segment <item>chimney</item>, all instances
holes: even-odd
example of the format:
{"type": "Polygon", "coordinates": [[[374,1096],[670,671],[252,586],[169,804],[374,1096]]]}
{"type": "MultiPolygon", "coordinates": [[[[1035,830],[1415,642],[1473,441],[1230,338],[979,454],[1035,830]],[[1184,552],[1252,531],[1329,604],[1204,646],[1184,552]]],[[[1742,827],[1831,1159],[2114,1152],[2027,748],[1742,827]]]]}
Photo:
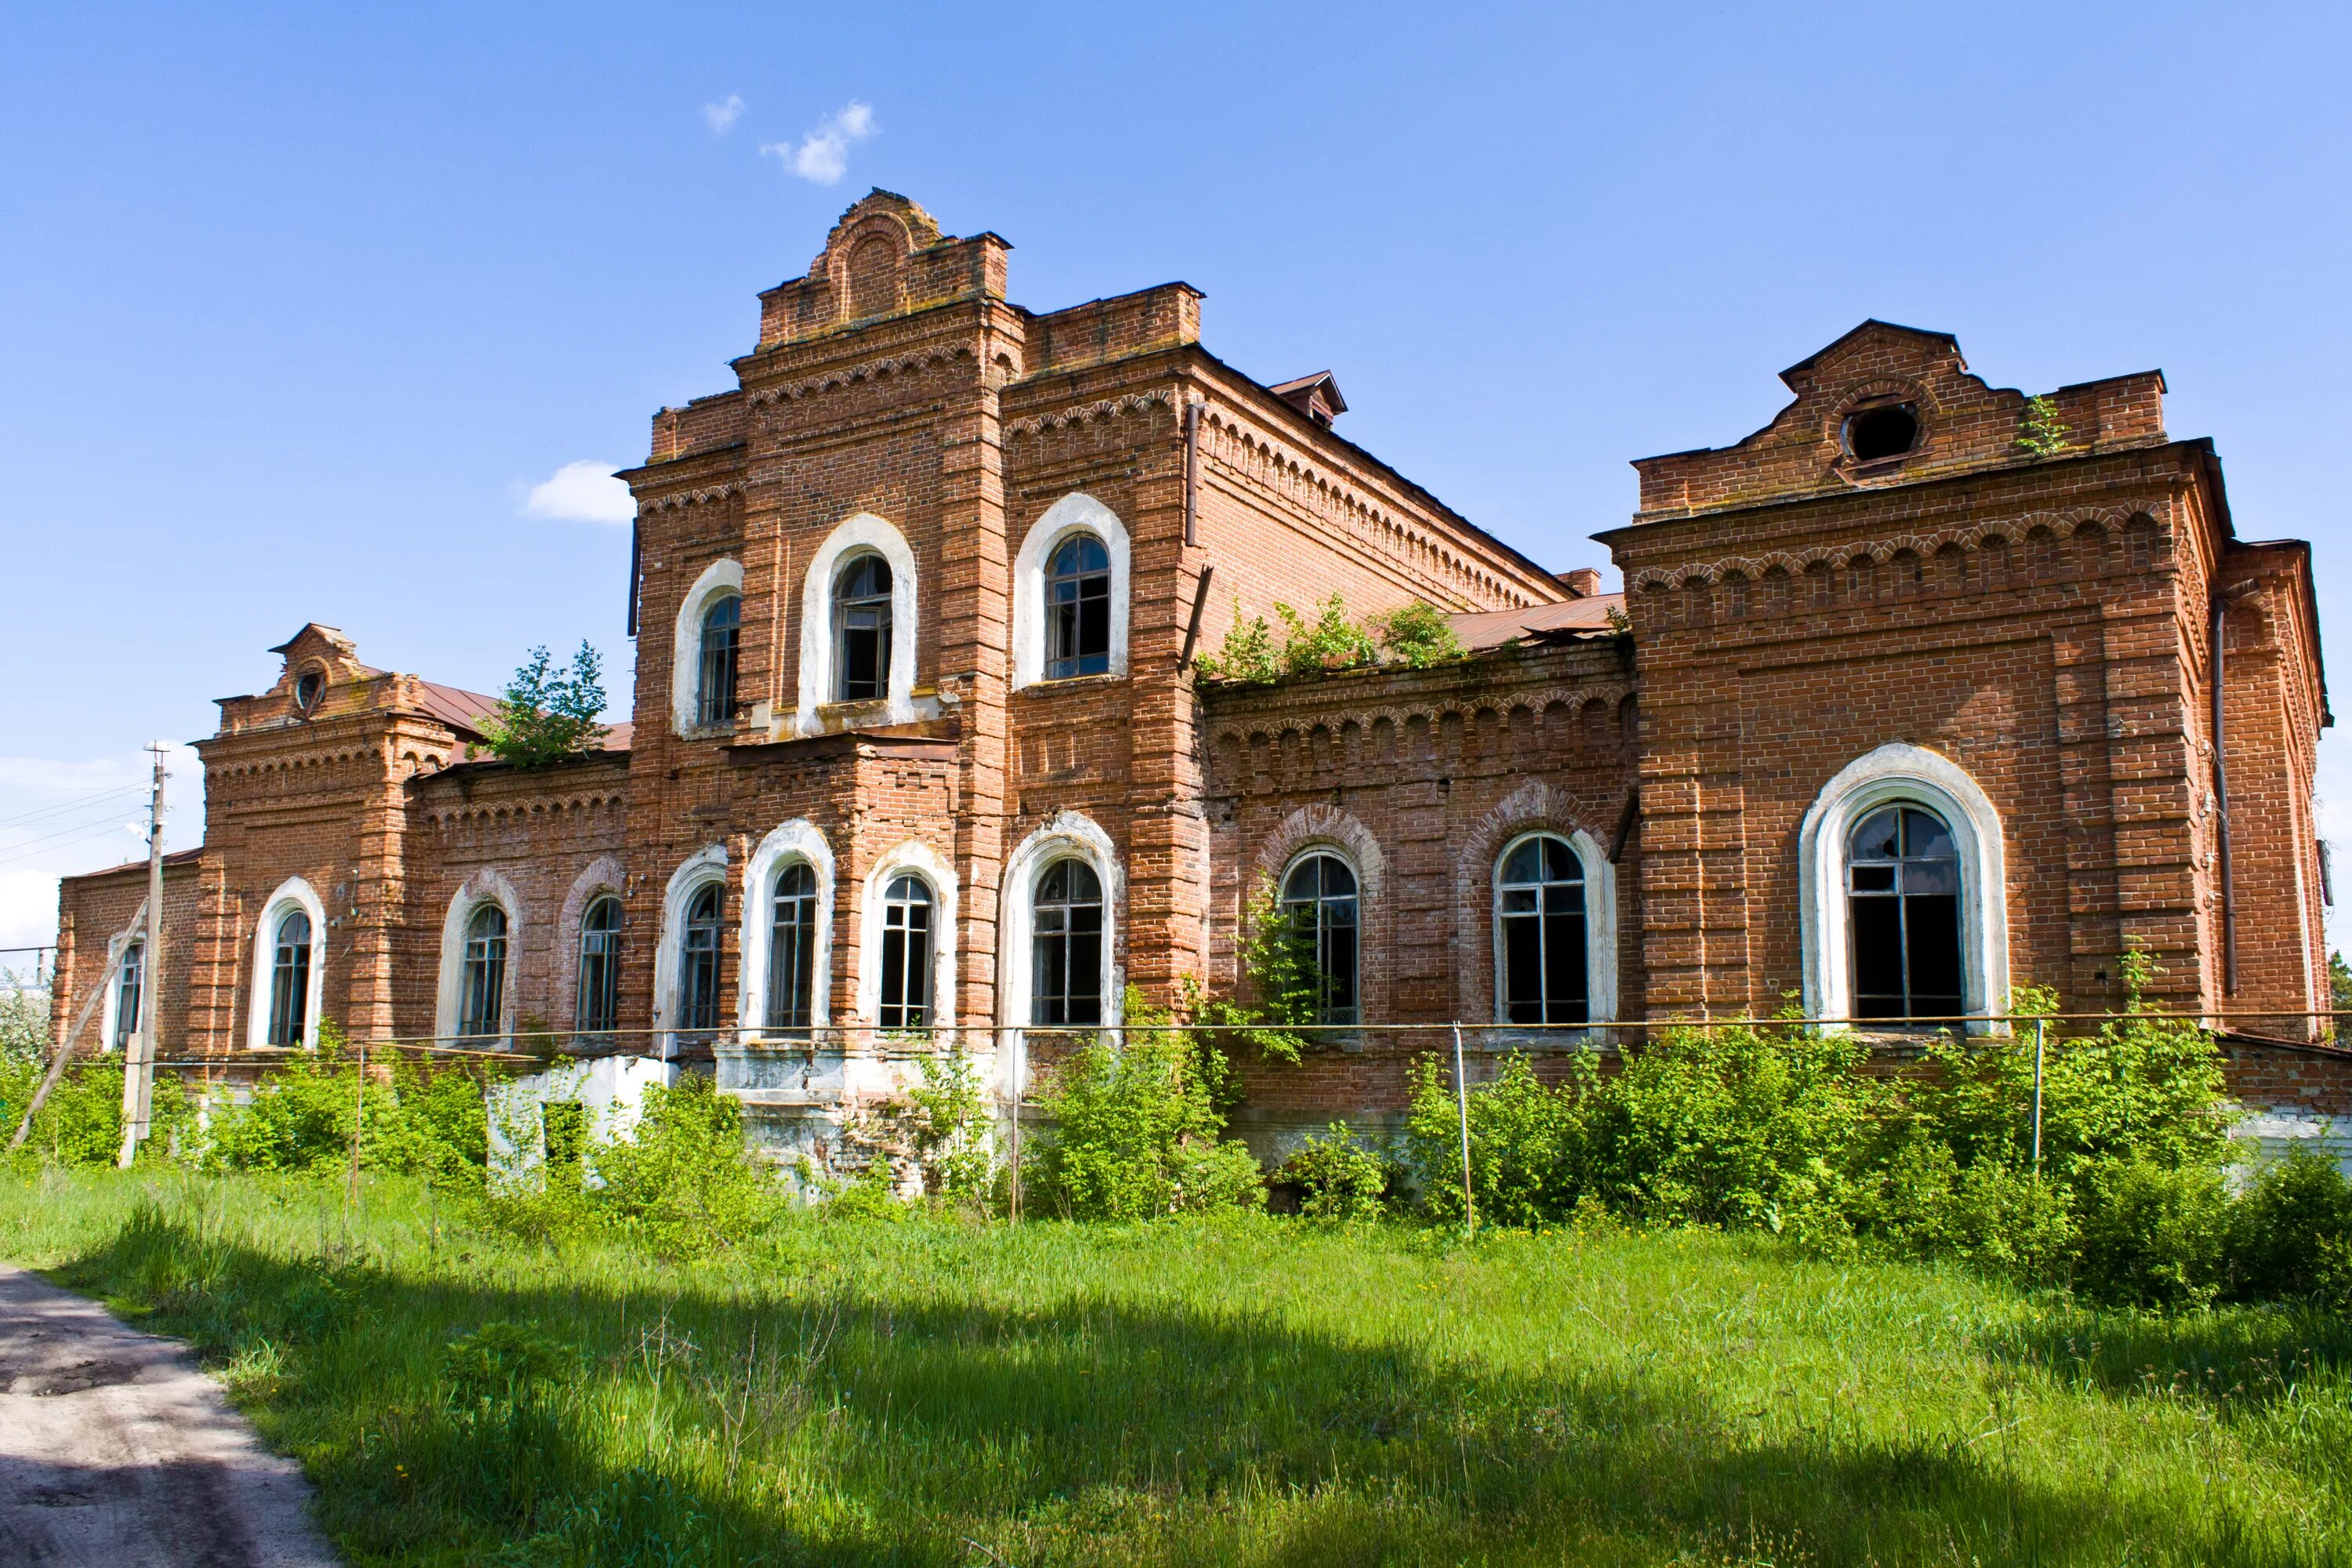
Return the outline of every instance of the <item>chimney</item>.
{"type": "Polygon", "coordinates": [[[1556,578],[1568,591],[1570,597],[1580,599],[1592,596],[1601,591],[1601,573],[1595,568],[1577,568],[1557,574],[1556,578]]]}

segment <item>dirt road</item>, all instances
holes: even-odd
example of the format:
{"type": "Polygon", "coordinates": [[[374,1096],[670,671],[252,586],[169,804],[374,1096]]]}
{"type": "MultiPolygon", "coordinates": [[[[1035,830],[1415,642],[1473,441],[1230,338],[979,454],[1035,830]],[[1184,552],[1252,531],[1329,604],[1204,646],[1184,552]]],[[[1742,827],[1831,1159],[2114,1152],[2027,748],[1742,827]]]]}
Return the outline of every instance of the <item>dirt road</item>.
{"type": "Polygon", "coordinates": [[[182,1347],[131,1330],[96,1305],[15,1268],[0,1264],[0,1564],[102,1565],[108,1568],[328,1568],[335,1560],[307,1516],[308,1488],[294,1463],[269,1453],[182,1347]]]}

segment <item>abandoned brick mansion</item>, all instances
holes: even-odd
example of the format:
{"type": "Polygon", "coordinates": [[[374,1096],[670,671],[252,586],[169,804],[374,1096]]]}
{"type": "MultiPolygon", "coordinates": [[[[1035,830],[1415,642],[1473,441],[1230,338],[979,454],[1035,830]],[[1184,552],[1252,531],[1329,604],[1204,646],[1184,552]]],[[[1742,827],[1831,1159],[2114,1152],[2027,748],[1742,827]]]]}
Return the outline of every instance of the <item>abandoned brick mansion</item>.
{"type": "MultiPolygon", "coordinates": [[[[1978,379],[1948,335],[1867,321],[1782,373],[1792,397],[1767,426],[1732,443],[1640,460],[1639,511],[1602,535],[1626,588],[1519,554],[1339,433],[1345,403],[1328,374],[1264,386],[1202,346],[1199,293],[1180,282],[1039,315],[1013,303],[1001,237],[948,237],[915,203],[878,191],[847,210],[808,269],[761,295],[758,334],[726,391],[656,414],[642,467],[627,614],[637,644],[632,717],[593,754],[533,770],[493,761],[479,744],[490,699],[366,666],[341,631],[306,625],[259,695],[225,699],[205,763],[206,837],[168,863],[160,975],[122,933],[146,887],[143,865],[68,879],[60,900],[58,1030],[101,984],[89,1040],[112,1048],[155,984],[160,1052],[179,1059],[309,1045],[330,1018],[355,1037],[498,1040],[562,1029],[614,1087],[713,1061],[723,1084],[785,1120],[883,1084],[895,1030],[962,1030],[1008,1083],[1024,1031],[1111,1021],[1126,986],[1165,1003],[1190,979],[1231,987],[1245,907],[1265,888],[1315,932],[1325,1018],[1338,1025],[1473,1021],[1499,1050],[1529,1026],[1777,1011],[1793,994],[1818,1018],[1902,1021],[2002,1012],[2013,983],[2054,985],[2070,1011],[2114,1005],[2129,948],[2153,954],[2170,1005],[2231,1016],[2248,1083],[2335,1072],[2322,921],[2326,867],[2312,813],[2315,745],[2328,715],[2308,547],[2240,539],[2210,443],[2168,434],[2155,371],[2022,395],[1978,379]],[[1446,613],[1468,656],[1241,685],[1198,679],[1234,621],[1337,595],[1360,614],[1429,602],[1446,613]]],[[[1266,1124],[1394,1108],[1405,1057],[1363,1027],[1252,1092],[1266,1124]]]]}

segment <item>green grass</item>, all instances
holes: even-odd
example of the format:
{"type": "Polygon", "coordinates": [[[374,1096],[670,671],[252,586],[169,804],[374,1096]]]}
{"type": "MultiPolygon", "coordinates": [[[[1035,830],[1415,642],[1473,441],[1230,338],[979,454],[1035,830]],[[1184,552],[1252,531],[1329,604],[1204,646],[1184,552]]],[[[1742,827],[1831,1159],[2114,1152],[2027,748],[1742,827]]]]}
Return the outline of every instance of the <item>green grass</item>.
{"type": "Polygon", "coordinates": [[[272,1443],[299,1457],[319,1487],[321,1521],[354,1563],[2352,1563],[2352,1330],[2341,1320],[2253,1310],[2164,1319],[2090,1313],[1947,1270],[1811,1261],[1772,1243],[1689,1233],[1649,1237],[1492,1236],[1473,1246],[1412,1228],[1320,1229],[1285,1220],[1097,1227],[798,1220],[762,1242],[703,1264],[676,1267],[602,1244],[551,1251],[468,1228],[415,1187],[374,1184],[348,1220],[341,1184],[58,1173],[0,1179],[0,1250],[199,1345],[272,1443]],[[456,1335],[501,1319],[536,1324],[568,1349],[573,1369],[519,1404],[462,1405],[444,1379],[444,1347],[456,1335]]]}

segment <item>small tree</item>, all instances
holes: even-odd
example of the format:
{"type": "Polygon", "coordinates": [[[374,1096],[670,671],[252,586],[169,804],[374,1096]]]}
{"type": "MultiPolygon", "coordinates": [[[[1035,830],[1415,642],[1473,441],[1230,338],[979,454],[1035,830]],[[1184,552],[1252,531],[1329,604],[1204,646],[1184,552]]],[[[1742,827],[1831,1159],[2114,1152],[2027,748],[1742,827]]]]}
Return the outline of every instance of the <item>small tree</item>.
{"type": "Polygon", "coordinates": [[[1371,617],[1370,628],[1393,661],[1412,668],[1422,668],[1465,658],[1468,651],[1442,611],[1427,602],[1420,601],[1371,617]]]}
{"type": "Polygon", "coordinates": [[[601,663],[593,648],[583,639],[566,677],[553,673],[550,651],[543,646],[531,649],[530,660],[518,670],[499,700],[499,713],[482,723],[483,738],[497,757],[518,767],[537,768],[597,749],[608,731],[599,719],[607,699],[601,682],[601,663]]]}
{"type": "Polygon", "coordinates": [[[2013,446],[2021,455],[2037,459],[2052,457],[2064,450],[2068,444],[2067,429],[2053,402],[2046,396],[2037,395],[2027,399],[2013,446]]]}

